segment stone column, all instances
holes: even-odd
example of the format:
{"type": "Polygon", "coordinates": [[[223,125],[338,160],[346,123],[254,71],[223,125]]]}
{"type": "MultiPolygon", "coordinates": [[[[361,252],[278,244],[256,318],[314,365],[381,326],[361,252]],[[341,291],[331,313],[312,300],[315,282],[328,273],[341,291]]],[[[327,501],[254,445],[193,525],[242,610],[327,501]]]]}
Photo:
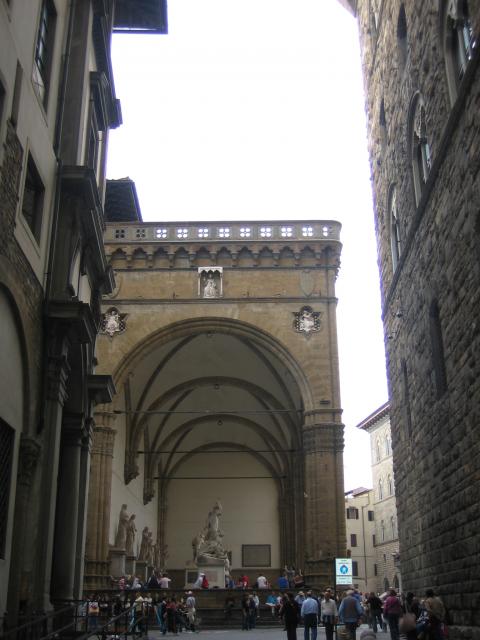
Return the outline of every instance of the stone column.
{"type": "Polygon", "coordinates": [[[66,397],[66,384],[70,369],[67,360],[67,356],[69,345],[67,340],[60,339],[53,347],[56,352],[48,358],[46,399],[44,411],[44,455],[42,461],[42,472],[40,493],[39,497],[41,516],[39,523],[37,558],[37,564],[33,578],[35,585],[34,601],[36,609],[50,610],[51,606],[50,598],[55,525],[60,445],[63,407],[66,397]]]}
{"type": "Polygon", "coordinates": [[[33,574],[32,563],[32,548],[27,542],[29,538],[29,515],[31,504],[33,482],[41,450],[40,446],[37,441],[22,434],[20,444],[16,492],[15,497],[14,528],[15,535],[13,540],[8,599],[7,605],[8,615],[7,623],[12,627],[17,624],[19,601],[27,602],[31,601],[31,595],[33,574]]]}
{"type": "Polygon", "coordinates": [[[85,561],[86,531],[87,521],[87,504],[89,488],[91,452],[94,422],[90,417],[85,430],[85,435],[82,439],[80,458],[80,488],[81,486],[78,514],[76,555],[75,560],[74,587],[74,599],[81,599],[83,592],[85,561]]]}
{"type": "Polygon", "coordinates": [[[110,574],[109,565],[109,539],[111,499],[112,465],[114,442],[116,432],[113,428],[116,415],[106,407],[103,411],[95,414],[95,425],[93,429],[93,439],[91,455],[87,524],[87,535],[85,555],[86,560],[85,573],[85,588],[92,589],[110,586],[109,579],[110,574]]]}
{"type": "Polygon", "coordinates": [[[318,587],[323,587],[332,582],[333,574],[333,558],[345,552],[345,535],[343,467],[342,457],[343,451],[343,425],[330,422],[321,424],[311,423],[320,416],[310,415],[304,428],[303,435],[305,474],[305,573],[307,582],[318,587]]]}
{"type": "Polygon", "coordinates": [[[79,512],[84,500],[85,487],[81,487],[80,481],[82,473],[82,445],[88,430],[83,414],[77,415],[68,414],[64,416],[62,427],[61,450],[59,466],[59,474],[54,552],[52,574],[52,598],[57,599],[74,599],[74,581],[76,568],[77,545],[79,529],[79,512]]]}

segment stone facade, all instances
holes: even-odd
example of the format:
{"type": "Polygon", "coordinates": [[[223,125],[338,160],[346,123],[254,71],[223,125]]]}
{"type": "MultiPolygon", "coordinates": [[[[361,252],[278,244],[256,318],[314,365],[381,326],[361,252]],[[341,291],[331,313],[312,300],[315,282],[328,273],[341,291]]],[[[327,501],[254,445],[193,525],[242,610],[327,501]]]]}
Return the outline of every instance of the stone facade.
{"type": "Polygon", "coordinates": [[[391,439],[391,429],[389,413],[389,404],[386,403],[360,423],[357,427],[367,431],[370,436],[373,489],[372,494],[375,523],[375,544],[376,584],[374,590],[379,593],[385,592],[389,588],[402,589],[399,558],[398,523],[395,495],[395,483],[391,439]]]}
{"type": "Polygon", "coordinates": [[[359,0],[356,6],[361,41],[370,152],[388,370],[393,453],[396,486],[403,588],[421,594],[431,586],[445,599],[454,621],[452,636],[480,637],[477,602],[480,592],[478,573],[479,487],[479,446],[478,433],[480,397],[480,335],[478,324],[480,307],[479,212],[480,80],[480,2],[432,2],[359,0]]]}
{"type": "Polygon", "coordinates": [[[347,557],[351,557],[353,565],[353,586],[363,593],[377,590],[376,558],[375,547],[375,526],[374,491],[362,487],[345,493],[345,507],[347,542],[347,557]]]}
{"type": "Polygon", "coordinates": [[[108,131],[122,122],[113,82],[110,54],[112,28],[128,29],[147,28],[163,32],[166,27],[165,2],[148,1],[133,15],[131,2],[122,2],[114,22],[114,1],[37,0],[26,3],[0,1],[0,288],[1,331],[0,354],[5,365],[1,374],[0,429],[2,448],[0,563],[0,618],[8,609],[8,627],[14,626],[20,615],[30,615],[33,610],[49,610],[56,599],[79,598],[82,592],[86,517],[94,405],[112,400],[112,378],[95,374],[95,341],[100,322],[100,296],[112,291],[114,282],[103,248],[103,206],[108,131]]]}
{"type": "MultiPolygon", "coordinates": [[[[137,528],[153,530],[159,550],[168,548],[168,569],[180,577],[191,556],[191,540],[202,527],[206,511],[219,498],[224,508],[225,547],[231,552],[233,570],[257,575],[260,569],[274,575],[286,564],[302,568],[312,584],[332,584],[332,558],[345,552],[345,521],[343,515],[343,430],[339,394],[335,283],[340,254],[340,225],[332,221],[257,222],[141,223],[139,216],[117,221],[110,211],[104,243],[115,272],[116,290],[103,300],[103,334],[98,344],[99,371],[113,372],[117,394],[110,410],[116,416],[109,534],[96,549],[114,544],[118,513],[125,502],[136,516],[137,528]],[[244,567],[242,546],[246,544],[270,545],[270,567],[244,567]]],[[[88,535],[96,535],[93,519],[88,525],[88,535]]],[[[97,567],[108,558],[96,555],[97,567]]]]}

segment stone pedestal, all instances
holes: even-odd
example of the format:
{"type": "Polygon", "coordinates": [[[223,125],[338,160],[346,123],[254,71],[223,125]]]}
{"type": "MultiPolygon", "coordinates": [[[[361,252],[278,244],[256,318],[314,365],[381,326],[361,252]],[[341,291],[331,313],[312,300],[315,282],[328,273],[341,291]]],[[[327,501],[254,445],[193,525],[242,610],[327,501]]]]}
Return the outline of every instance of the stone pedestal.
{"type": "Polygon", "coordinates": [[[197,578],[199,573],[204,573],[208,581],[210,589],[215,587],[223,589],[225,588],[225,566],[223,562],[219,562],[218,564],[207,564],[203,565],[199,564],[197,566],[198,573],[197,574],[197,578]]]}
{"type": "Polygon", "coordinates": [[[110,559],[110,572],[113,577],[118,579],[126,574],[126,551],[123,549],[111,548],[109,553],[110,559]]]}
{"type": "Polygon", "coordinates": [[[136,560],[135,556],[126,555],[125,566],[125,568],[126,574],[131,575],[137,575],[136,572],[136,560]]]}
{"type": "Polygon", "coordinates": [[[137,560],[135,564],[136,564],[136,572],[135,574],[143,584],[148,578],[148,563],[147,561],[137,560]]]}

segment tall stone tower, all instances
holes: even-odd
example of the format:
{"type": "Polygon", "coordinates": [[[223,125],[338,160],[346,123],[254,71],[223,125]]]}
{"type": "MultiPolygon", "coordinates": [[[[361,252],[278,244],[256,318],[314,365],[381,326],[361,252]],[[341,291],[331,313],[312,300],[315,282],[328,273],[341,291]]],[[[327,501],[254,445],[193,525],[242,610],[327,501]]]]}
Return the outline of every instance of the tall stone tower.
{"type": "Polygon", "coordinates": [[[397,495],[401,569],[404,589],[421,594],[431,586],[445,599],[454,620],[453,633],[472,637],[479,624],[478,612],[472,609],[480,594],[478,574],[480,462],[479,421],[480,387],[480,215],[480,115],[479,72],[480,2],[473,0],[404,1],[396,0],[361,0],[350,5],[357,15],[361,42],[383,308],[383,315],[391,405],[392,438],[397,495]]]}

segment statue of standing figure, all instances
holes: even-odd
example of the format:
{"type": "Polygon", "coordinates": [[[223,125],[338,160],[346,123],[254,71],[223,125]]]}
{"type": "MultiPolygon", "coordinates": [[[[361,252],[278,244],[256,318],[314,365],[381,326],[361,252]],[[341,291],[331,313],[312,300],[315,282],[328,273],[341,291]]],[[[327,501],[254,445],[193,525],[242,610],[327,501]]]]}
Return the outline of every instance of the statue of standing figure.
{"type": "Polygon", "coordinates": [[[128,522],[126,530],[126,542],[125,546],[127,555],[131,557],[134,556],[134,546],[136,531],[137,531],[135,523],[135,518],[136,518],[135,514],[132,514],[128,522]]]}
{"type": "Polygon", "coordinates": [[[148,557],[148,553],[149,549],[148,550],[149,540],[149,529],[146,525],[142,531],[142,537],[138,559],[142,561],[147,561],[148,557]]]}
{"type": "Polygon", "coordinates": [[[127,505],[123,503],[119,516],[119,521],[116,534],[115,541],[115,547],[122,549],[126,549],[127,534],[127,530],[130,518],[127,512],[127,505]]]}

